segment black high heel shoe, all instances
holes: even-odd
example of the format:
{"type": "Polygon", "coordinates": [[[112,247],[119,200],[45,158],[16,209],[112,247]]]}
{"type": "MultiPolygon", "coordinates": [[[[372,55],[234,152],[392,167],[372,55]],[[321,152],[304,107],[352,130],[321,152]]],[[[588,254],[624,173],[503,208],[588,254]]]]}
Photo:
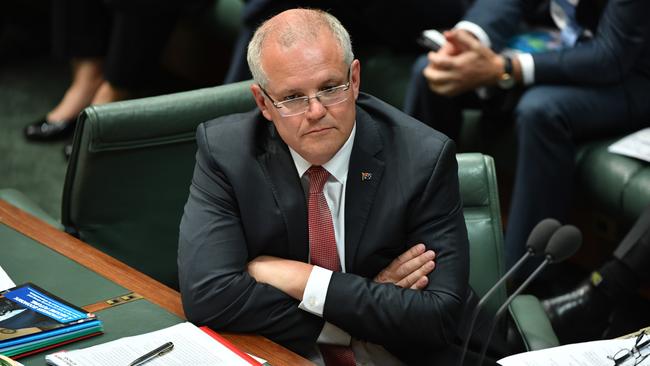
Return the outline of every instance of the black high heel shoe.
{"type": "Polygon", "coordinates": [[[37,141],[52,141],[59,140],[70,137],[73,134],[76,123],[76,118],[69,119],[55,122],[48,122],[45,117],[33,123],[28,125],[24,129],[25,136],[28,140],[37,141]]]}

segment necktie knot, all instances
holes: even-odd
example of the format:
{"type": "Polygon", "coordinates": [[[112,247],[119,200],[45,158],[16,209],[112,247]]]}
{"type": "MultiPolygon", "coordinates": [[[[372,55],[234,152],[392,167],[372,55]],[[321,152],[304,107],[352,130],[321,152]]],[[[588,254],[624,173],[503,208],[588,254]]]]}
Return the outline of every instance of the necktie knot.
{"type": "Polygon", "coordinates": [[[312,194],[321,193],[327,180],[330,175],[328,171],[321,166],[313,166],[308,169],[306,173],[309,178],[309,193],[312,194]]]}

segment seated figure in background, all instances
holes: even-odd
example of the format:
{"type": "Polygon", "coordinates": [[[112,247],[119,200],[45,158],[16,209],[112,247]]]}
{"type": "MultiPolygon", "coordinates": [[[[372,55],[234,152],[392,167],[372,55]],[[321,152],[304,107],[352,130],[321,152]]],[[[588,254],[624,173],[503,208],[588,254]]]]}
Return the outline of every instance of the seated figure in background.
{"type": "Polygon", "coordinates": [[[160,77],[160,57],[179,16],[179,12],[205,0],[175,1],[153,1],[141,0],[135,1],[113,0],[109,1],[95,0],[54,0],[52,6],[52,22],[53,46],[55,55],[71,62],[72,70],[72,81],[59,103],[43,117],[25,127],[24,132],[27,139],[37,141],[47,141],[67,138],[72,135],[78,114],[90,104],[102,104],[126,99],[156,84],[156,78],[160,77]]]}
{"type": "MultiPolygon", "coordinates": [[[[505,237],[506,266],[510,267],[524,254],[526,239],[535,224],[549,216],[566,223],[572,199],[576,141],[622,134],[647,126],[650,120],[650,25],[645,14],[650,14],[650,2],[643,0],[578,1],[552,0],[545,7],[559,28],[561,48],[537,53],[500,54],[510,38],[519,33],[521,22],[528,11],[544,1],[518,0],[477,0],[454,30],[445,32],[447,43],[437,52],[431,52],[416,64],[405,104],[406,112],[455,139],[459,137],[464,99],[473,96],[478,87],[483,95],[495,90],[516,91],[512,110],[506,114],[514,120],[517,138],[517,159],[514,184],[505,237]]],[[[499,101],[487,99],[486,104],[495,104],[499,101]]]]}

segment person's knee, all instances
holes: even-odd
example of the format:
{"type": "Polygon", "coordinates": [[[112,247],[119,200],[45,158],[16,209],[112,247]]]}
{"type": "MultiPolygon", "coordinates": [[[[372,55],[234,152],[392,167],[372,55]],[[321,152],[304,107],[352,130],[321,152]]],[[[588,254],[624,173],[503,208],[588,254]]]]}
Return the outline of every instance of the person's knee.
{"type": "Polygon", "coordinates": [[[514,118],[517,130],[519,135],[531,133],[541,133],[556,132],[566,129],[566,119],[562,111],[565,107],[561,98],[556,97],[551,88],[532,88],[523,95],[516,107],[514,113],[514,118]]]}

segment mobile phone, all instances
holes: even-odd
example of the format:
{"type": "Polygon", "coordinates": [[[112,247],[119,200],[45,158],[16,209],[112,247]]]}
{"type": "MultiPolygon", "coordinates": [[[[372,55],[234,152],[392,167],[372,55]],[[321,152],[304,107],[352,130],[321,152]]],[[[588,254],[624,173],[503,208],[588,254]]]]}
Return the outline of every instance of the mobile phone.
{"type": "Polygon", "coordinates": [[[432,51],[437,51],[446,43],[446,39],[442,33],[438,31],[433,29],[424,30],[421,34],[417,41],[420,45],[432,51]]]}

